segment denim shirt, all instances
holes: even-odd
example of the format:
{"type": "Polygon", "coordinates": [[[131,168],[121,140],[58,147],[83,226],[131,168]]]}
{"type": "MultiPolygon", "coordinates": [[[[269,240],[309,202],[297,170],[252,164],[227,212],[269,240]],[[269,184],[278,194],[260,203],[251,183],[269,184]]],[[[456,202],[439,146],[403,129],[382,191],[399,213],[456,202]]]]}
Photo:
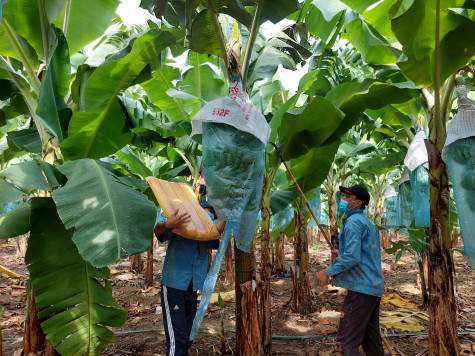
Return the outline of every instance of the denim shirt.
{"type": "Polygon", "coordinates": [[[380,243],[379,231],[367,218],[361,209],[350,211],[344,220],[342,229],[339,235],[339,255],[334,261],[332,265],[326,268],[327,276],[334,276],[336,285],[345,289],[379,297],[383,296],[384,286],[384,282],[382,273],[380,243]]]}
{"type": "Polygon", "coordinates": [[[174,233],[169,229],[163,234],[157,234],[156,237],[161,242],[168,241],[168,245],[162,272],[161,284],[180,290],[186,291],[192,279],[193,281],[193,291],[201,290],[207,273],[208,257],[208,249],[215,248],[220,240],[206,241],[200,241],[188,239],[174,233]]]}

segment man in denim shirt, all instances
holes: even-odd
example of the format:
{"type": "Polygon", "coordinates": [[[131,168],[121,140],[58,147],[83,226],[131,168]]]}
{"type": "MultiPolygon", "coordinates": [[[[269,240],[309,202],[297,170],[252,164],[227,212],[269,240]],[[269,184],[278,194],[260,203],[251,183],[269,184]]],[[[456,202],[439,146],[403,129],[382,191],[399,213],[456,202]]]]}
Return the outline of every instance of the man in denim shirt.
{"type": "MultiPolygon", "coordinates": [[[[191,343],[189,339],[194,318],[197,310],[197,291],[202,289],[207,270],[208,258],[208,249],[217,247],[219,240],[207,241],[200,241],[187,239],[171,231],[190,221],[190,216],[187,212],[180,214],[178,210],[164,221],[157,224],[153,231],[160,242],[169,241],[162,273],[161,286],[161,298],[163,318],[166,338],[166,356],[178,356],[187,355],[191,343]]],[[[211,219],[215,218],[211,205],[203,202],[202,207],[209,212],[211,219]]],[[[217,227],[220,234],[224,229],[225,221],[219,221],[217,227]]]]}
{"type": "Polygon", "coordinates": [[[348,293],[343,304],[337,340],[339,350],[342,355],[360,355],[359,346],[361,345],[367,356],[375,356],[384,355],[379,325],[379,307],[384,288],[384,284],[381,265],[380,239],[378,229],[369,221],[364,213],[365,208],[369,203],[370,195],[364,186],[356,185],[351,187],[339,187],[340,191],[344,194],[340,203],[340,209],[346,213],[342,229],[339,235],[339,255],[330,266],[316,274],[315,281],[318,285],[324,285],[330,277],[334,277],[337,286],[347,289],[348,293]]]}

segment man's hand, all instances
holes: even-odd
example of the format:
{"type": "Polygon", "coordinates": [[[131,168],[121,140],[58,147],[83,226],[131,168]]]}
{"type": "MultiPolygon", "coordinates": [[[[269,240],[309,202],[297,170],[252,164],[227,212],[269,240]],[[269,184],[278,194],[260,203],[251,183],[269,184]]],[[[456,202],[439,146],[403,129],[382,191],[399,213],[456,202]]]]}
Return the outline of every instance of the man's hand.
{"type": "Polygon", "coordinates": [[[170,230],[178,228],[186,224],[191,221],[191,219],[190,215],[186,212],[182,214],[179,214],[179,210],[177,209],[171,216],[167,218],[165,222],[161,222],[156,225],[154,229],[154,233],[157,234],[161,234],[165,233],[166,230],[170,230]]]}
{"type": "Polygon", "coordinates": [[[226,222],[227,221],[219,221],[216,226],[217,229],[220,234],[222,234],[225,228],[226,222]]]}
{"type": "Polygon", "coordinates": [[[191,216],[186,212],[182,214],[179,214],[179,210],[177,209],[171,216],[167,218],[165,222],[164,222],[166,229],[175,229],[181,227],[181,226],[186,224],[191,221],[191,216]]]}
{"type": "Polygon", "coordinates": [[[325,269],[322,270],[316,273],[315,278],[315,283],[320,286],[324,286],[328,280],[329,278],[329,277],[325,269]]]}

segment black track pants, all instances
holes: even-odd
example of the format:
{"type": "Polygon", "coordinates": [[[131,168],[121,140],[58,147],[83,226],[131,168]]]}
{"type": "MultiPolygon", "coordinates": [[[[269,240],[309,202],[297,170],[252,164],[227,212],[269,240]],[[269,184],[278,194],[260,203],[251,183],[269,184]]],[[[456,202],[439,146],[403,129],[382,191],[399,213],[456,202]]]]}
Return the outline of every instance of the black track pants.
{"type": "Polygon", "coordinates": [[[189,339],[193,322],[197,309],[197,291],[193,292],[192,285],[191,281],[187,291],[184,291],[163,285],[161,289],[162,312],[166,338],[166,356],[183,356],[188,354],[188,350],[191,345],[189,339]]]}

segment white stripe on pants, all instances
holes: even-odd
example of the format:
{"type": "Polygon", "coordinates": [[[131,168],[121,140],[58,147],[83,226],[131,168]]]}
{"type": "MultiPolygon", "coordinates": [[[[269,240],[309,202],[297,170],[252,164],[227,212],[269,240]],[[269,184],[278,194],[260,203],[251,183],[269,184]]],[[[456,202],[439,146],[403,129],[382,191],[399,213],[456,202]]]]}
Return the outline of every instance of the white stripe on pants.
{"type": "Polygon", "coordinates": [[[169,336],[170,338],[170,356],[174,356],[175,352],[175,340],[172,322],[170,314],[169,303],[168,305],[167,287],[164,285],[162,285],[163,291],[163,297],[165,306],[167,322],[169,336]]]}

